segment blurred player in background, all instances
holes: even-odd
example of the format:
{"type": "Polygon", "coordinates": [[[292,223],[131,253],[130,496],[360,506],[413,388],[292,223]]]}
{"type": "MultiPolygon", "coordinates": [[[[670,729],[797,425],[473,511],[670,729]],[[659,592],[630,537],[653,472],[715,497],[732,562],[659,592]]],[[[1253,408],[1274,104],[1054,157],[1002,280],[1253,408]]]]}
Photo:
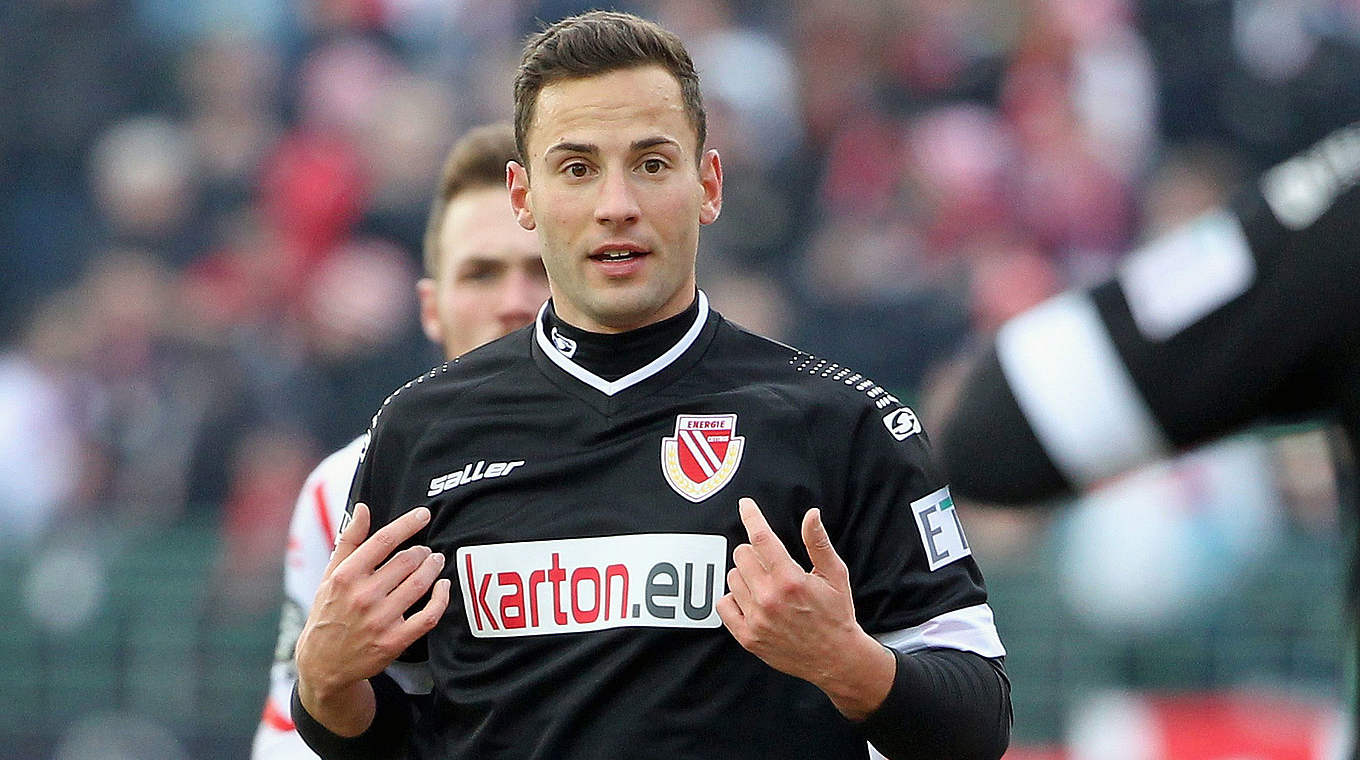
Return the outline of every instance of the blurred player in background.
{"type": "MultiPolygon", "coordinates": [[[[506,123],[471,130],[449,152],[428,219],[424,245],[425,277],[417,282],[421,326],[429,339],[440,346],[449,360],[531,322],[539,306],[549,297],[536,234],[518,226],[505,193],[506,164],[516,157],[513,129],[506,123]]],[[[291,520],[284,574],[285,598],[269,693],[253,747],[253,760],[290,760],[316,757],[297,735],[289,715],[289,699],[296,676],[292,653],[330,555],[361,451],[360,438],[325,459],[307,478],[291,520]]]]}
{"type": "MultiPolygon", "coordinates": [[[[940,431],[939,450],[957,493],[990,503],[1023,504],[1085,489],[1130,469],[1261,420],[1313,419],[1341,423],[1353,451],[1360,450],[1360,187],[1360,123],[1353,123],[1268,171],[1227,207],[1212,212],[1132,253],[1112,279],[1088,290],[1061,294],[1006,323],[959,393],[958,404],[940,431]]],[[[1350,608],[1356,610],[1352,581],[1350,608]]]]}

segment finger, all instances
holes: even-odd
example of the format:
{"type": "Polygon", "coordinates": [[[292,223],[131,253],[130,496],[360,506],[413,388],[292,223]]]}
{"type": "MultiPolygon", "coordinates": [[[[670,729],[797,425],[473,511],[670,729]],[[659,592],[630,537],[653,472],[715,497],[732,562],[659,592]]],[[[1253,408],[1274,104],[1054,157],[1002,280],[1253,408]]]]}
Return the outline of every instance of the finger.
{"type": "Polygon", "coordinates": [[[806,513],[802,522],[802,538],[815,572],[823,576],[837,588],[848,588],[849,583],[847,567],[835,550],[821,517],[819,508],[812,508],[806,513]]]}
{"type": "Polygon", "coordinates": [[[733,550],[733,562],[737,571],[753,582],[758,582],[758,579],[770,575],[769,570],[764,564],[754,548],[749,544],[741,544],[733,550]]]}
{"type": "Polygon", "coordinates": [[[730,593],[720,598],[715,605],[715,609],[724,625],[740,643],[745,630],[745,621],[743,612],[738,603],[730,593]]]}
{"type": "Polygon", "coordinates": [[[787,550],[772,529],[754,500],[744,496],[739,501],[739,514],[752,546],[761,560],[761,564],[767,569],[776,568],[783,564],[794,563],[787,550]]]}
{"type": "Polygon", "coordinates": [[[450,599],[451,579],[441,579],[434,584],[429,602],[418,612],[405,619],[398,627],[398,641],[403,650],[434,628],[447,610],[450,599]]]}
{"type": "Polygon", "coordinates": [[[733,568],[727,572],[727,583],[730,594],[743,610],[749,607],[752,598],[750,588],[744,577],[739,569],[733,568]]]}
{"type": "Polygon", "coordinates": [[[355,551],[367,536],[369,529],[371,516],[366,504],[356,503],[352,511],[349,522],[341,531],[336,540],[336,544],[329,561],[323,573],[323,579],[328,577],[337,565],[355,551]]]}
{"type": "Polygon", "coordinates": [[[423,596],[430,590],[444,568],[445,559],[442,553],[433,553],[424,557],[422,561],[391,590],[383,604],[388,605],[391,614],[402,615],[423,596]]]}
{"type": "Polygon", "coordinates": [[[389,595],[411,576],[421,569],[423,564],[432,554],[431,549],[425,546],[413,546],[400,550],[380,566],[371,576],[372,592],[385,596],[389,595]]]}
{"type": "Polygon", "coordinates": [[[408,539],[414,536],[429,523],[431,515],[427,507],[419,506],[402,515],[375,532],[358,546],[350,556],[350,562],[359,564],[366,570],[371,571],[386,560],[398,546],[408,539]]]}

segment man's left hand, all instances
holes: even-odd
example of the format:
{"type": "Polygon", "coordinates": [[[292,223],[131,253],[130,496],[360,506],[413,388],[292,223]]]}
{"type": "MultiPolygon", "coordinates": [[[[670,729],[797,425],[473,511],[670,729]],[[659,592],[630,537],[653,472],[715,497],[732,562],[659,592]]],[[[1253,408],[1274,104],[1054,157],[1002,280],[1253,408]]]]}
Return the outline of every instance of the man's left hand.
{"type": "Polygon", "coordinates": [[[896,658],[863,630],[856,621],[847,566],[834,549],[817,508],[805,513],[800,531],[814,568],[807,573],[794,561],[752,498],[739,500],[739,513],[750,542],[736,547],[733,552],[734,568],[727,573],[728,593],[719,600],[716,608],[725,626],[743,647],[777,670],[807,680],[822,689],[843,714],[852,719],[863,719],[880,705],[891,688],[896,668],[896,658]]]}

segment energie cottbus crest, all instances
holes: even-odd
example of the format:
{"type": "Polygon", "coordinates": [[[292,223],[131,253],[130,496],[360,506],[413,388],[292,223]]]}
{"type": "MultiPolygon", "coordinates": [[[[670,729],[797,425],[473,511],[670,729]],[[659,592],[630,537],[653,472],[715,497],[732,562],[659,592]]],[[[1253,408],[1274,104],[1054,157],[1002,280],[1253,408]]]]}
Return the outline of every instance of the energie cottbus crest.
{"type": "Polygon", "coordinates": [[[663,438],[661,449],[661,467],[667,482],[680,495],[693,502],[700,502],[723,488],[732,478],[740,463],[744,446],[744,438],[735,435],[736,414],[698,415],[677,415],[674,437],[663,438]]]}

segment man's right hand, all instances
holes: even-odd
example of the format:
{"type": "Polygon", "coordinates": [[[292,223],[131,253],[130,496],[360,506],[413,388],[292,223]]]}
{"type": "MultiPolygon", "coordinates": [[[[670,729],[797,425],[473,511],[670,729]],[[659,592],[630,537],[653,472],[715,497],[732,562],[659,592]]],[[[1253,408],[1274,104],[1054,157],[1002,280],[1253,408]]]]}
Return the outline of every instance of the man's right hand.
{"type": "Polygon", "coordinates": [[[413,546],[392,555],[394,549],[416,534],[430,521],[430,511],[424,507],[413,509],[368,537],[371,517],[366,504],[355,504],[352,519],[340,534],[297,645],[298,694],[303,706],[321,725],[341,736],[358,736],[370,726],[377,710],[372,688],[367,679],[379,673],[416,640],[434,628],[448,606],[451,580],[437,580],[446,558],[424,546],[413,546]],[[404,613],[434,586],[428,604],[408,618],[404,613]]]}

